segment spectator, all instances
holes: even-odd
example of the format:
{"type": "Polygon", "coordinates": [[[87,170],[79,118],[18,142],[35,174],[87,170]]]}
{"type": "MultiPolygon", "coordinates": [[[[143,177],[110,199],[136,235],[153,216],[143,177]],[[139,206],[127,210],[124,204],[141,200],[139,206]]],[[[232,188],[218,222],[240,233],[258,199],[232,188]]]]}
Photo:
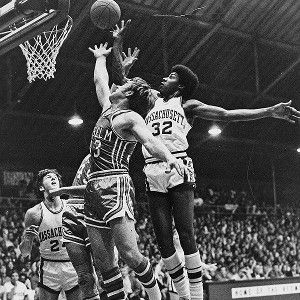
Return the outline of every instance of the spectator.
{"type": "Polygon", "coordinates": [[[284,276],[284,275],[281,270],[280,265],[277,263],[275,263],[272,270],[271,270],[269,274],[269,278],[283,278],[284,276]]]}
{"type": "Polygon", "coordinates": [[[3,300],[28,300],[28,291],[24,283],[20,282],[19,279],[19,275],[17,271],[13,271],[12,273],[11,280],[10,282],[5,283],[4,287],[4,291],[3,300]]]}
{"type": "Polygon", "coordinates": [[[5,265],[2,265],[0,269],[0,285],[4,286],[5,283],[10,281],[10,277],[8,276],[7,275],[7,269],[5,265]]]}
{"type": "Polygon", "coordinates": [[[226,266],[220,266],[217,271],[215,276],[215,280],[218,281],[226,281],[231,279],[226,266]]]}

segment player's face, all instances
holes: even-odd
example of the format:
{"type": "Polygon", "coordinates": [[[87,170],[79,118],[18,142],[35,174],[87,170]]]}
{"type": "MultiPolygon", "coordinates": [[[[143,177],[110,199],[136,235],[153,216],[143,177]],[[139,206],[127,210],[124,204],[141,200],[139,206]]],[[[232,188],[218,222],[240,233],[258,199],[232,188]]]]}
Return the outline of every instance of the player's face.
{"type": "Polygon", "coordinates": [[[60,184],[58,176],[54,173],[48,173],[48,174],[44,176],[43,180],[43,184],[44,190],[48,191],[54,189],[56,189],[60,187],[60,184]]]}
{"type": "Polygon", "coordinates": [[[179,88],[179,77],[177,73],[175,72],[171,72],[168,77],[163,78],[163,80],[159,88],[160,93],[164,96],[168,96],[174,94],[179,88]]]}

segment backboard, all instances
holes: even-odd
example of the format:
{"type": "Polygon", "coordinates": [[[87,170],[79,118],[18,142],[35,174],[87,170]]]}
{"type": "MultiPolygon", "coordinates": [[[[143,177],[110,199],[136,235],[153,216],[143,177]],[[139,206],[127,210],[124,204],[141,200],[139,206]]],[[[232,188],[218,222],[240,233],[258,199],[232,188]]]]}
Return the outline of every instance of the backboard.
{"type": "Polygon", "coordinates": [[[13,0],[0,8],[0,55],[1,55],[16,47],[22,43],[32,38],[45,31],[51,30],[52,27],[61,22],[67,17],[69,9],[70,0],[13,0]]]}

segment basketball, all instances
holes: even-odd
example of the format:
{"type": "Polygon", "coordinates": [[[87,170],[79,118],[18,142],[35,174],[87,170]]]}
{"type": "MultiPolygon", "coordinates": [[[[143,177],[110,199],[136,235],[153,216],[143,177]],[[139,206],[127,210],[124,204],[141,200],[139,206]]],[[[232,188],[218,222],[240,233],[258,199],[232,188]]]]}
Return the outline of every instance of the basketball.
{"type": "Polygon", "coordinates": [[[96,1],[92,6],[90,12],[91,19],[95,26],[101,29],[109,29],[116,25],[120,18],[121,12],[119,5],[114,1],[112,0],[96,0],[96,1]]]}

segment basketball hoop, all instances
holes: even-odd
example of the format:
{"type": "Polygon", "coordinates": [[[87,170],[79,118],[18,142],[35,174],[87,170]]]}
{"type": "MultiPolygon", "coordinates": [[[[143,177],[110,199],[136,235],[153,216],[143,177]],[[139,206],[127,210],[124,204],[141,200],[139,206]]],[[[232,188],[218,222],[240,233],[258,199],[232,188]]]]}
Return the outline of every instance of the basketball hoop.
{"type": "Polygon", "coordinates": [[[56,24],[50,31],[46,31],[36,36],[30,41],[26,41],[19,45],[27,61],[27,69],[28,79],[30,83],[37,78],[47,80],[54,77],[56,61],[57,56],[61,47],[63,43],[67,37],[73,25],[73,21],[71,17],[67,15],[67,20],[63,28],[59,28],[56,24]]]}

